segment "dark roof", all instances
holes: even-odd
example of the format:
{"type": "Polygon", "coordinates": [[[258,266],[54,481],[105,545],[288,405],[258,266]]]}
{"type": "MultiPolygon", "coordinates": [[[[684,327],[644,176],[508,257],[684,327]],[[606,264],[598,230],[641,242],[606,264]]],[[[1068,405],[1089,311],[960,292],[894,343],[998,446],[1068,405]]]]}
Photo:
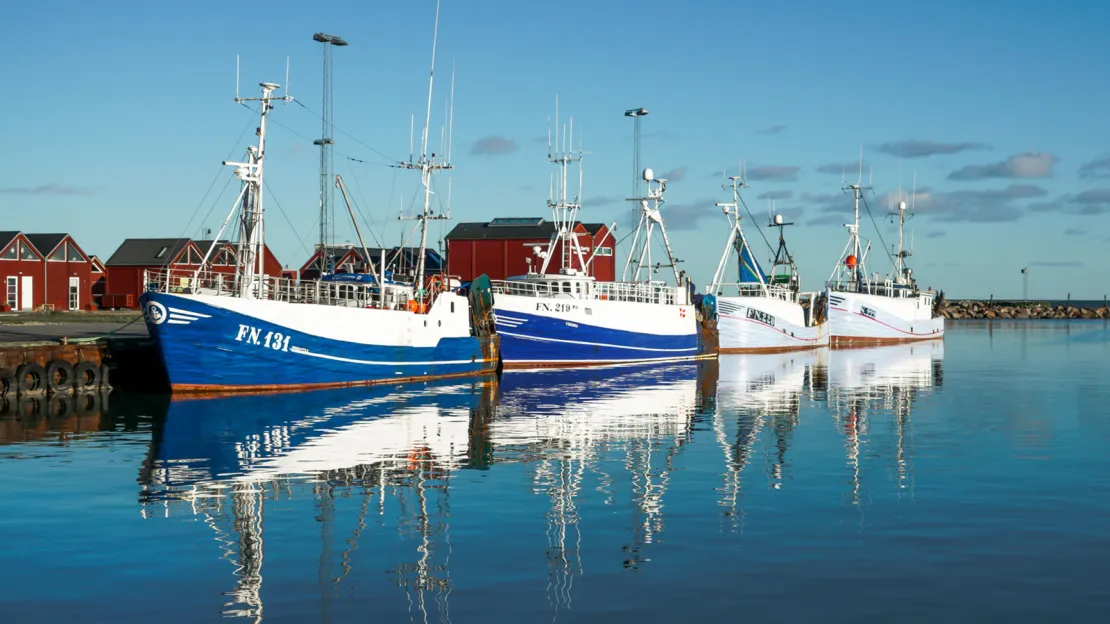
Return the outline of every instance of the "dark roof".
{"type": "MultiPolygon", "coordinates": [[[[458,223],[446,237],[446,240],[492,240],[535,239],[549,239],[555,231],[555,224],[546,221],[535,225],[506,225],[486,223],[458,223]]],[[[596,234],[606,224],[598,223],[582,223],[583,226],[591,236],[596,234]]]]}
{"type": "Polygon", "coordinates": [[[20,232],[16,231],[0,231],[0,250],[7,247],[8,244],[18,236],[20,232]]]}
{"type": "Polygon", "coordinates": [[[161,266],[166,264],[176,257],[185,246],[191,241],[187,238],[154,238],[149,239],[126,239],[105,263],[106,266],[161,266]],[[167,253],[159,258],[158,253],[163,247],[167,247],[167,253]]]}
{"type": "MultiPolygon", "coordinates": [[[[211,240],[193,240],[194,243],[200,250],[203,253],[207,252],[210,246],[217,241],[211,240]]],[[[220,240],[219,243],[223,245],[232,242],[227,240],[220,240]]]]}
{"type": "Polygon", "coordinates": [[[48,254],[58,246],[68,235],[64,233],[43,233],[41,234],[25,234],[26,237],[37,250],[44,256],[48,254]]]}

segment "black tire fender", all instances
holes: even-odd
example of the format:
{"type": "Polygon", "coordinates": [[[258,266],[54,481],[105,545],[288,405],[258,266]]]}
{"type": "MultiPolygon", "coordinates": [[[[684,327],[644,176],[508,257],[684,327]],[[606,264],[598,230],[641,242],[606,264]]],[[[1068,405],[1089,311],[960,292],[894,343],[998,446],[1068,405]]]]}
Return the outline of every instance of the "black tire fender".
{"type": "Polygon", "coordinates": [[[48,389],[52,392],[65,392],[71,390],[74,384],[74,366],[65,360],[51,360],[46,367],[46,380],[48,389]]]}
{"type": "Polygon", "coordinates": [[[74,368],[74,388],[78,390],[92,389],[99,388],[101,381],[101,367],[90,361],[85,360],[79,362],[74,368]]]}
{"type": "Polygon", "coordinates": [[[17,369],[16,378],[16,387],[19,395],[35,395],[43,393],[47,387],[47,378],[46,371],[43,366],[33,362],[23,364],[17,369]]]}
{"type": "Polygon", "coordinates": [[[16,386],[16,376],[12,371],[5,369],[0,369],[0,396],[15,396],[17,391],[16,386]]]}

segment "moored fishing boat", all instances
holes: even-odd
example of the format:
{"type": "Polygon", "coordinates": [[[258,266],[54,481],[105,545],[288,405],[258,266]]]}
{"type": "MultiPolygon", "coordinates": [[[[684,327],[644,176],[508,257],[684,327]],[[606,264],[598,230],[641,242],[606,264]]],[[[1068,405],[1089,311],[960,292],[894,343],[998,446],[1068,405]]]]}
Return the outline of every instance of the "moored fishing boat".
{"type": "Polygon", "coordinates": [[[765,273],[753,254],[742,227],[739,208],[741,204],[740,189],[748,185],[738,176],[732,176],[724,187],[732,190],[733,202],[719,203],[730,226],[730,233],[708,292],[716,297],[716,308],[719,315],[718,328],[721,353],[748,353],[773,352],[815,348],[829,345],[829,326],[826,321],[824,298],[815,293],[801,293],[797,267],[785,243],[783,229],[790,224],[777,215],[768,226],[779,228],[779,242],[770,273],[765,273]],[[737,283],[725,283],[725,275],[735,251],[738,271],[737,283]]]}
{"type": "Polygon", "coordinates": [[[712,323],[712,314],[706,314],[695,305],[688,284],[677,268],[660,214],[666,180],[656,180],[650,168],[643,171],[648,193],[638,200],[642,212],[621,281],[596,280],[590,268],[598,247],[586,252],[579,243],[576,229],[580,200],[567,196],[568,164],[579,163],[580,181],[582,152],[573,153],[573,121],[568,136],[553,152],[549,144],[549,161],[560,167],[556,191],[548,202],[556,228],[546,249],[534,248],[539,260],[539,270],[493,283],[495,319],[505,368],[588,366],[620,363],[680,361],[715,355],[715,351],[699,333],[699,317],[702,324],[712,323]],[[651,265],[651,245],[657,233],[667,253],[668,264],[651,265]],[[672,268],[675,284],[650,279],[653,272],[662,267],[672,268]],[[561,258],[561,266],[552,266],[557,249],[561,258]],[[626,280],[631,267],[633,278],[626,280]]]}
{"type": "Polygon", "coordinates": [[[894,266],[891,275],[868,274],[865,267],[870,243],[862,250],[859,235],[859,209],[864,190],[861,181],[844,187],[854,194],[854,222],[846,225],[849,231],[849,240],[827,283],[827,291],[831,342],[832,346],[868,345],[944,338],[944,320],[937,309],[937,292],[920,290],[910,268],[906,267],[905,260],[911,253],[904,248],[904,226],[906,215],[906,203],[899,200],[897,216],[899,223],[899,247],[892,259],[894,266]]]}
{"type": "MultiPolygon", "coordinates": [[[[388,281],[384,266],[370,266],[366,275],[326,276],[319,280],[303,281],[271,277],[262,273],[263,225],[263,168],[266,152],[267,121],[275,100],[291,100],[273,95],[280,85],[262,82],[262,97],[248,99],[261,103],[258,144],[249,148],[244,162],[229,162],[242,184],[241,192],[216,238],[218,242],[235,213],[240,224],[234,276],[205,271],[214,250],[210,249],[196,271],[167,270],[146,272],[147,290],[139,299],[149,331],[162,357],[173,392],[259,391],[388,383],[483,374],[495,371],[499,363],[497,342],[492,323],[492,299],[488,279],[481,275],[465,288],[447,290],[443,278],[424,284],[421,265],[412,284],[388,281]]],[[[426,130],[419,159],[399,164],[401,168],[419,170],[426,197],[421,222],[420,260],[424,255],[432,174],[452,166],[428,152],[426,130]]]]}

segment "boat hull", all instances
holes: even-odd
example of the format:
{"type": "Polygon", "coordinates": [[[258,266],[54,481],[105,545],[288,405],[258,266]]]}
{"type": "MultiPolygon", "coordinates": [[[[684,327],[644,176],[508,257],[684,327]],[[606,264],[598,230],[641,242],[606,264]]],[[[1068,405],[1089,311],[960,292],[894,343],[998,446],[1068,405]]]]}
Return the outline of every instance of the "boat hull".
{"type": "Polygon", "coordinates": [[[715,355],[699,339],[695,307],[691,305],[672,305],[591,299],[566,299],[498,294],[493,305],[504,368],[563,367],[606,365],[624,363],[682,361],[715,355]]]}
{"type": "Polygon", "coordinates": [[[800,304],[769,297],[718,297],[717,301],[720,354],[752,353],[770,353],[820,348],[829,345],[829,324],[824,322],[811,326],[804,325],[804,312],[800,304]]]}
{"type": "Polygon", "coordinates": [[[859,346],[889,344],[926,340],[942,339],[944,334],[944,318],[932,316],[932,306],[923,302],[922,298],[900,298],[831,290],[827,292],[831,342],[832,346],[859,346]]]}
{"type": "Polygon", "coordinates": [[[146,324],[164,363],[173,393],[209,393],[287,390],[395,383],[477,375],[496,371],[498,353],[496,336],[481,338],[470,335],[467,298],[450,293],[443,293],[426,315],[402,311],[306,304],[224,297],[147,292],[140,299],[146,324]]]}

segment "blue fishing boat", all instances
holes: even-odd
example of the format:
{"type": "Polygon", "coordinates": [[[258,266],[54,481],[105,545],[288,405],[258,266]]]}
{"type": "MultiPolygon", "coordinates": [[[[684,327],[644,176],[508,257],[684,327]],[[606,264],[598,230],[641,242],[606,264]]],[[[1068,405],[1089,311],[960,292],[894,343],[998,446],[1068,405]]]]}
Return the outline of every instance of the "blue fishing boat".
{"type": "Polygon", "coordinates": [[[240,195],[215,239],[219,242],[228,224],[237,213],[239,228],[234,275],[214,272],[209,262],[217,243],[209,249],[197,270],[147,271],[147,291],[139,298],[147,326],[162,357],[173,392],[263,391],[391,383],[494,373],[499,365],[498,340],[492,323],[492,295],[489,280],[482,275],[464,287],[448,288],[445,275],[423,276],[428,219],[436,218],[430,209],[431,179],[434,173],[451,168],[449,159],[429,153],[426,129],[419,158],[398,164],[399,168],[419,171],[424,192],[424,212],[415,218],[420,221],[419,265],[410,282],[388,280],[385,266],[367,257],[367,274],[356,277],[328,275],[313,281],[271,277],[262,272],[263,233],[263,174],[268,120],[275,102],[292,99],[274,95],[280,85],[266,82],[260,98],[236,98],[236,102],[255,101],[261,103],[257,145],[249,147],[244,162],[228,162],[241,182],[240,195]]]}
{"type": "Polygon", "coordinates": [[[697,306],[688,280],[679,272],[660,213],[667,180],[655,178],[651,168],[642,172],[647,194],[634,199],[640,206],[639,222],[620,282],[600,280],[593,275],[592,264],[601,246],[587,250],[580,244],[577,218],[581,200],[568,194],[568,165],[578,162],[580,182],[582,150],[574,153],[572,120],[555,150],[550,144],[548,160],[560,169],[548,206],[552,211],[555,230],[546,248],[534,246],[538,269],[494,284],[496,329],[500,336],[504,368],[568,367],[647,362],[669,362],[716,356],[715,337],[707,346],[699,319],[714,317],[697,306]],[[667,261],[652,263],[652,245],[663,245],[667,261]],[[664,282],[652,276],[662,268],[672,269],[675,283],[664,282]],[[561,257],[561,267],[552,261],[557,254],[561,257]]]}

